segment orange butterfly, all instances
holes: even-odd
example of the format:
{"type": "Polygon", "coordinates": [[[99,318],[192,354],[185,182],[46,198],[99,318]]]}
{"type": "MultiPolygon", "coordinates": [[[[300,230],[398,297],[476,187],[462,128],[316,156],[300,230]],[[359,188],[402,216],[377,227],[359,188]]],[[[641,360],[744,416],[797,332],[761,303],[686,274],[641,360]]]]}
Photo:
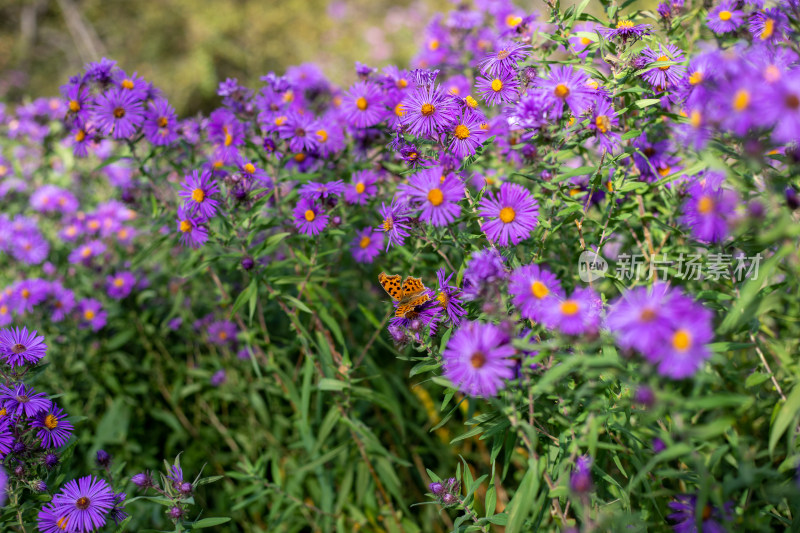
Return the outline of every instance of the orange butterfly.
{"type": "Polygon", "coordinates": [[[430,300],[430,296],[425,291],[427,290],[420,278],[408,277],[401,283],[402,277],[399,275],[388,275],[382,271],[378,278],[381,285],[390,296],[399,303],[395,313],[395,317],[410,318],[416,318],[416,308],[430,300]]]}

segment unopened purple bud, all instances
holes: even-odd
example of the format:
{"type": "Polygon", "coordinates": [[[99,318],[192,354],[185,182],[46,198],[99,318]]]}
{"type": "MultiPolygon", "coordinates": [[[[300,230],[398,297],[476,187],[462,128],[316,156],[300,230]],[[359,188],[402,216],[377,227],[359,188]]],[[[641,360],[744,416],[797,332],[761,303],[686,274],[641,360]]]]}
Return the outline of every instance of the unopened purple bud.
{"type": "Polygon", "coordinates": [[[450,505],[456,502],[456,498],[453,494],[449,493],[445,493],[442,497],[442,502],[446,505],[450,505]]]}
{"type": "Polygon", "coordinates": [[[432,482],[429,486],[430,491],[435,495],[439,495],[444,489],[444,488],[441,483],[437,482],[432,482]]]}
{"type": "Polygon", "coordinates": [[[666,446],[664,442],[659,438],[654,438],[652,442],[652,446],[654,453],[659,453],[665,450],[666,446]]]}
{"type": "Polygon", "coordinates": [[[96,458],[96,463],[101,467],[105,468],[109,466],[111,462],[111,457],[109,453],[102,449],[97,451],[96,458]]]}
{"type": "Polygon", "coordinates": [[[756,200],[754,200],[749,203],[747,208],[749,215],[753,218],[760,219],[765,216],[765,209],[763,204],[756,200]]]}
{"type": "Polygon", "coordinates": [[[186,496],[191,495],[193,491],[193,487],[191,483],[187,482],[185,482],[181,484],[179,489],[182,494],[186,496]]]}
{"type": "Polygon", "coordinates": [[[47,490],[47,486],[45,482],[41,480],[36,480],[30,483],[30,485],[32,490],[36,492],[44,492],[47,490]]]}
{"type": "Polygon", "coordinates": [[[171,519],[176,520],[180,519],[183,515],[184,511],[179,507],[176,506],[169,509],[168,514],[171,519]]]}
{"type": "Polygon", "coordinates": [[[249,270],[253,268],[254,264],[254,260],[250,257],[244,257],[241,262],[241,265],[244,270],[249,270]]]}
{"type": "Polygon", "coordinates": [[[144,472],[135,475],[131,477],[131,482],[135,484],[138,488],[149,488],[154,486],[153,478],[149,472],[144,472]]]}
{"type": "Polygon", "coordinates": [[[785,189],[785,194],[787,206],[792,210],[796,210],[800,205],[800,199],[797,192],[794,188],[790,186],[785,189]]]}
{"type": "Polygon", "coordinates": [[[591,467],[591,458],[586,456],[582,457],[579,457],[576,462],[576,467],[570,478],[570,487],[572,491],[578,494],[586,494],[592,490],[591,467]]]}
{"type": "Polygon", "coordinates": [[[276,145],[274,141],[270,138],[266,137],[263,142],[263,147],[266,152],[270,154],[274,153],[276,150],[276,145]]]}
{"type": "Polygon", "coordinates": [[[51,453],[45,454],[44,461],[45,466],[47,469],[51,469],[58,465],[59,461],[59,457],[55,454],[51,453]]]}
{"type": "Polygon", "coordinates": [[[14,475],[19,478],[20,478],[24,475],[25,471],[25,470],[22,465],[19,465],[14,468],[14,475]]]}

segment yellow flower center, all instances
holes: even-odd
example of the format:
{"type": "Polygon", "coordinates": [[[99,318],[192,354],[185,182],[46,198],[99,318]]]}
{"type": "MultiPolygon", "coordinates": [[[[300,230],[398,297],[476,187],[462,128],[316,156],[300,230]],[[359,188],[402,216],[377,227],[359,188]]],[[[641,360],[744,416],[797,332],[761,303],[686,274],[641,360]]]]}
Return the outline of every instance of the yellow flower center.
{"type": "Polygon", "coordinates": [[[701,127],[702,122],[702,116],[701,112],[697,110],[693,110],[690,115],[689,120],[691,125],[695,128],[701,127]]]}
{"type": "Polygon", "coordinates": [[[115,287],[121,287],[125,284],[124,279],[120,278],[115,278],[113,283],[115,287]]]}
{"type": "Polygon", "coordinates": [[[574,300],[566,300],[560,304],[560,309],[562,314],[571,316],[577,314],[579,310],[579,304],[574,300]]]}
{"type": "Polygon", "coordinates": [[[740,89],[735,93],[734,97],[733,106],[735,110],[739,112],[745,110],[749,106],[750,100],[750,94],[748,90],[744,89],[740,89]]]}
{"type": "Polygon", "coordinates": [[[659,175],[663,177],[667,176],[670,172],[671,170],[671,166],[667,165],[666,166],[660,167],[658,170],[659,175]]]}
{"type": "Polygon", "coordinates": [[[509,28],[512,28],[518,25],[522,22],[522,17],[515,15],[510,14],[506,18],[506,23],[509,28]]]}
{"type": "Polygon", "coordinates": [[[469,137],[470,131],[465,125],[459,124],[455,129],[454,134],[456,138],[463,140],[469,137]]]}
{"type": "Polygon", "coordinates": [[[21,294],[24,299],[28,299],[29,298],[31,293],[30,292],[28,289],[23,289],[21,292],[21,294]]]}
{"type": "Polygon", "coordinates": [[[773,35],[774,31],[774,26],[775,22],[774,19],[767,18],[764,24],[764,28],[760,35],[760,39],[763,40],[769,39],[773,35]]]}
{"type": "Polygon", "coordinates": [[[606,133],[610,127],[610,122],[608,116],[604,115],[600,115],[596,117],[595,123],[597,128],[600,133],[606,133]]]}
{"type": "Polygon", "coordinates": [[[76,142],[82,142],[85,138],[87,133],[83,130],[78,130],[78,132],[76,133],[74,138],[76,142]]]}
{"type": "Polygon", "coordinates": [[[449,89],[450,94],[456,95],[456,96],[460,94],[460,89],[456,86],[451,86],[449,89]]]}
{"type": "Polygon", "coordinates": [[[8,307],[7,305],[3,305],[1,306],[0,307],[0,315],[4,315],[8,314],[8,307]]]}
{"type": "Polygon", "coordinates": [[[408,82],[406,79],[402,78],[396,82],[396,86],[399,88],[405,88],[408,86],[408,82]]]}
{"type": "Polygon", "coordinates": [[[82,249],[81,256],[84,258],[86,258],[90,256],[92,252],[90,247],[86,246],[82,249]]]}
{"type": "Polygon", "coordinates": [[[180,231],[184,233],[189,232],[192,228],[192,224],[187,220],[182,220],[179,227],[180,231]]]}
{"type": "Polygon", "coordinates": [[[304,214],[304,218],[309,222],[311,222],[315,220],[316,216],[315,212],[313,210],[309,209],[307,210],[306,210],[304,214]]]}
{"type": "Polygon", "coordinates": [[[358,194],[363,194],[366,188],[364,183],[360,182],[359,182],[355,185],[355,189],[357,193],[358,194]]]}
{"type": "Polygon", "coordinates": [[[433,105],[429,103],[426,103],[421,106],[421,111],[422,115],[427,116],[429,116],[434,113],[436,109],[433,105]]]}
{"type": "Polygon", "coordinates": [[[764,71],[764,77],[767,82],[772,83],[776,82],[776,81],[780,80],[781,76],[781,70],[778,66],[774,65],[768,65],[764,71]]]}
{"type": "Polygon", "coordinates": [[[429,191],[427,197],[430,203],[435,206],[438,206],[442,204],[444,200],[443,192],[438,188],[434,188],[429,191]]]}
{"type": "Polygon", "coordinates": [[[730,11],[725,10],[721,10],[718,15],[719,19],[723,21],[727,21],[731,19],[732,15],[730,11]]]}
{"type": "Polygon", "coordinates": [[[326,130],[322,129],[316,131],[316,134],[319,138],[322,143],[326,142],[328,139],[328,134],[326,130]]]}
{"type": "Polygon", "coordinates": [[[553,94],[558,98],[564,99],[565,98],[570,95],[570,91],[569,89],[566,85],[562,84],[558,84],[555,88],[553,94]]]}
{"type": "Polygon", "coordinates": [[[225,135],[224,144],[226,147],[231,145],[233,140],[232,136],[230,133],[226,133],[225,135]]]}
{"type": "Polygon", "coordinates": [[[713,199],[708,196],[702,196],[698,202],[697,207],[698,212],[702,214],[707,214],[711,212],[714,207],[714,203],[713,199]]]}
{"type": "Polygon", "coordinates": [[[449,296],[444,292],[439,292],[436,297],[436,298],[439,302],[441,307],[444,308],[448,307],[449,301],[449,296]]]}
{"type": "Polygon", "coordinates": [[[580,37],[580,42],[583,46],[587,46],[593,42],[592,40],[586,37],[580,37]]]}
{"type": "Polygon", "coordinates": [[[469,95],[465,97],[465,101],[468,106],[472,108],[476,108],[478,104],[476,100],[470,95],[469,95]]]}
{"type": "Polygon", "coordinates": [[[691,85],[696,85],[702,82],[704,78],[704,74],[700,71],[696,71],[690,75],[689,80],[689,81],[691,85]]]}
{"type": "Polygon", "coordinates": [[[371,242],[371,238],[367,236],[365,236],[360,239],[359,243],[359,247],[363,249],[367,248],[371,242]]]}
{"type": "MultiPolygon", "coordinates": [[[[662,55],[656,60],[659,62],[664,62],[671,61],[671,60],[668,56],[664,55],[662,55]]],[[[665,71],[669,69],[671,67],[668,65],[664,66],[657,67],[659,68],[659,70],[665,71]]]]}
{"type": "Polygon", "coordinates": [[[515,220],[516,214],[512,207],[503,207],[500,212],[499,217],[502,222],[506,224],[510,223],[515,220]]]}
{"type": "Polygon", "coordinates": [[[48,414],[45,418],[44,423],[45,427],[51,430],[56,428],[58,425],[58,419],[52,414],[48,414]]]}
{"type": "Polygon", "coordinates": [[[284,124],[286,122],[287,118],[286,116],[277,116],[274,122],[276,126],[280,126],[284,124]]]}
{"type": "Polygon", "coordinates": [[[384,231],[390,231],[393,227],[393,220],[390,218],[388,218],[383,221],[382,225],[384,229],[384,231]]]}
{"type": "Polygon", "coordinates": [[[95,313],[93,310],[89,309],[85,310],[83,315],[86,320],[92,320],[94,317],[95,319],[95,313]]]}
{"type": "Polygon", "coordinates": [[[204,191],[200,188],[197,188],[192,191],[191,197],[194,201],[198,203],[202,203],[204,201],[205,195],[204,191]]]}
{"type": "Polygon", "coordinates": [[[618,22],[616,26],[617,29],[624,28],[630,28],[634,27],[634,23],[632,21],[623,19],[618,22]]]}
{"type": "Polygon", "coordinates": [[[538,281],[534,281],[530,287],[531,292],[534,297],[538,299],[542,299],[549,295],[549,290],[542,282],[538,281]]]}
{"type": "Polygon", "coordinates": [[[81,107],[78,101],[74,100],[70,100],[69,105],[69,107],[70,111],[75,112],[80,111],[81,107]]]}
{"type": "Polygon", "coordinates": [[[122,228],[117,233],[119,239],[126,239],[129,235],[128,229],[122,228]]]}
{"type": "Polygon", "coordinates": [[[120,119],[124,117],[126,113],[124,108],[120,107],[118,107],[113,110],[113,114],[115,118],[120,119]]]}
{"type": "Polygon", "coordinates": [[[429,50],[434,51],[438,50],[440,46],[440,41],[437,39],[433,39],[429,42],[428,46],[429,50]]]}
{"type": "Polygon", "coordinates": [[[402,102],[396,105],[394,109],[394,112],[397,117],[403,117],[406,113],[406,112],[402,103],[402,102]]]}
{"type": "Polygon", "coordinates": [[[790,94],[785,97],[785,105],[789,108],[795,110],[800,107],[800,97],[795,94],[790,94]]]}
{"type": "Polygon", "coordinates": [[[244,165],[244,169],[246,173],[251,174],[253,174],[255,171],[256,170],[254,165],[252,163],[248,163],[244,165]]]}
{"type": "Polygon", "coordinates": [[[678,329],[674,334],[672,338],[672,344],[674,348],[680,351],[684,351],[691,347],[692,340],[691,335],[687,330],[683,329],[678,329]]]}
{"type": "Polygon", "coordinates": [[[367,109],[368,105],[368,104],[367,100],[363,97],[359,97],[356,101],[356,106],[359,110],[363,111],[367,109]]]}
{"type": "Polygon", "coordinates": [[[297,163],[301,163],[305,161],[306,158],[306,154],[302,152],[301,152],[294,155],[294,159],[297,163]]]}
{"type": "Polygon", "coordinates": [[[134,87],[134,83],[129,79],[124,79],[121,84],[122,88],[129,90],[133,89],[134,87]]]}
{"type": "Polygon", "coordinates": [[[493,91],[498,92],[502,90],[503,86],[503,82],[499,79],[494,79],[491,84],[491,87],[493,91]]]}

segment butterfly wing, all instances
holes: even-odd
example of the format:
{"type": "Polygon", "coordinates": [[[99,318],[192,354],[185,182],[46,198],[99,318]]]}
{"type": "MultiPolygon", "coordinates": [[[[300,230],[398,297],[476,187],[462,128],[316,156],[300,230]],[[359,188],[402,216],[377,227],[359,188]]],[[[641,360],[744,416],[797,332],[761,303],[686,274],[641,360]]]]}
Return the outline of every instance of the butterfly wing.
{"type": "Polygon", "coordinates": [[[379,275],[379,282],[385,291],[395,300],[402,300],[404,293],[401,283],[402,279],[400,275],[388,275],[382,271],[379,275]]]}
{"type": "Polygon", "coordinates": [[[418,295],[424,291],[425,287],[422,282],[420,278],[408,276],[403,282],[402,286],[403,296],[405,298],[413,297],[418,295]]]}
{"type": "Polygon", "coordinates": [[[430,300],[430,296],[426,293],[412,298],[406,303],[399,305],[396,310],[395,317],[410,318],[415,311],[416,307],[422,305],[430,300]]]}

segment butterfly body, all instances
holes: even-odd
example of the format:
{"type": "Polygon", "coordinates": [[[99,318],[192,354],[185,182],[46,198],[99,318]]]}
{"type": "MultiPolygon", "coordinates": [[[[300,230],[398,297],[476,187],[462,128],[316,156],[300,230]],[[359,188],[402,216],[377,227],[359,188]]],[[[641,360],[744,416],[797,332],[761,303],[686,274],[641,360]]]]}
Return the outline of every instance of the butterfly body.
{"type": "Polygon", "coordinates": [[[404,281],[400,275],[388,275],[383,272],[379,276],[379,282],[384,289],[392,298],[398,302],[398,306],[395,312],[395,316],[405,318],[414,318],[416,315],[416,308],[430,300],[430,296],[426,292],[426,288],[420,278],[406,277],[404,281]]]}

